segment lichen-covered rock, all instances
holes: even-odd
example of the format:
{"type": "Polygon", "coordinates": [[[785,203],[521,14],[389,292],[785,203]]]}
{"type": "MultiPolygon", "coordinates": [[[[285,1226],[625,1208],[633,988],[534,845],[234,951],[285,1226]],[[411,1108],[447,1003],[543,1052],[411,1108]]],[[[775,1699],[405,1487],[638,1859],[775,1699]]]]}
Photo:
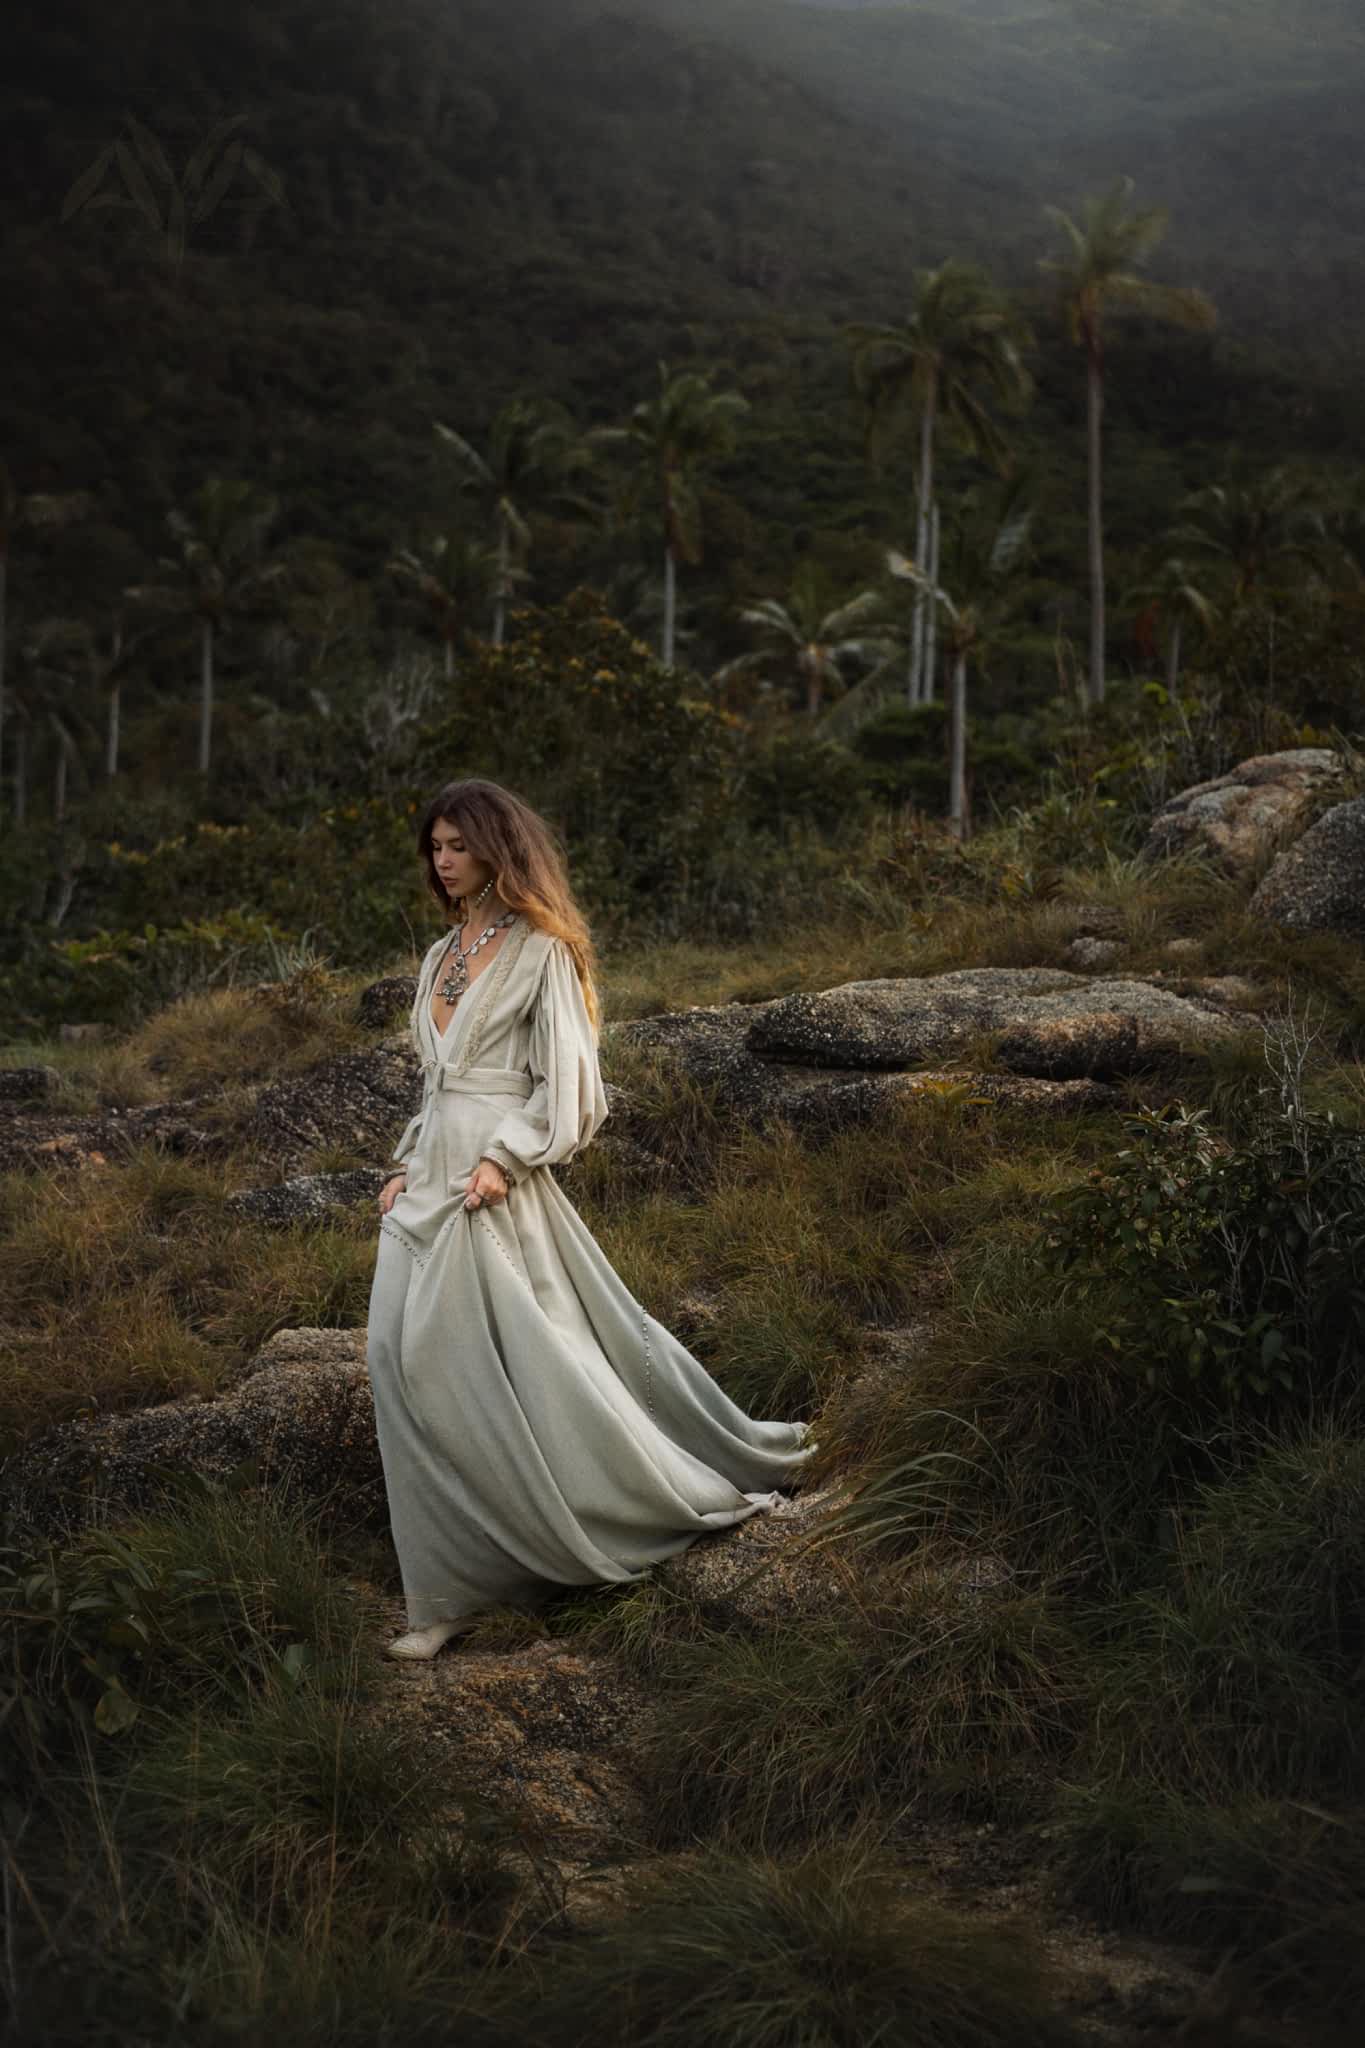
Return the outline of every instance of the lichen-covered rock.
{"type": "Polygon", "coordinates": [[[357,1000],[357,1016],[362,1025],[376,1029],[384,1029],[400,1017],[406,1019],[411,1010],[416,995],[416,976],[388,976],[371,983],[361,990],[357,1000]]]}
{"type": "Polygon", "coordinates": [[[309,1154],[321,1148],[347,1147],[366,1155],[382,1167],[405,1124],[420,1107],[423,1077],[420,1062],[405,1041],[390,1040],[368,1049],[321,1060],[299,1075],[262,1088],[243,1136],[286,1172],[306,1170],[309,1154]]]}
{"type": "MultiPolygon", "coordinates": [[[[476,1638],[461,1638],[430,1660],[390,1661],[383,1687],[356,1705],[357,1718],[390,1730],[399,1722],[431,1757],[433,1798],[439,1801],[442,1783],[454,1794],[467,1784],[528,1827],[541,1850],[564,1864],[601,1856],[642,1835],[645,1819],[641,1792],[629,1767],[651,1717],[652,1697],[617,1660],[593,1656],[560,1639],[544,1638],[510,1648],[481,1648],[476,1638]]],[[[395,1597],[389,1604],[388,1625],[395,1635],[406,1627],[401,1601],[395,1597]]],[[[459,1818],[453,1797],[450,1818],[459,1818]]]]}
{"type": "Polygon", "coordinates": [[[53,1085],[58,1080],[57,1070],[46,1064],[0,1068],[0,1111],[13,1105],[46,1100],[53,1085]]]}
{"type": "Polygon", "coordinates": [[[1060,969],[981,967],[922,977],[892,977],[851,981],[822,992],[799,992],[765,1005],[749,1027],[749,1050],[770,1060],[859,1069],[908,1067],[951,1055],[980,1033],[1021,1020],[1031,999],[1058,991],[1085,988],[1086,977],[1060,969]]]}
{"type": "Polygon", "coordinates": [[[1066,949],[1067,959],[1078,969],[1094,970],[1108,966],[1120,957],[1123,950],[1122,943],[1116,939],[1081,934],[1071,940],[1066,949]]]}
{"type": "Polygon", "coordinates": [[[1365,795],[1337,805],[1323,814],[1307,832],[1274,862],[1251,898],[1251,911],[1292,930],[1334,932],[1353,939],[1365,941],[1365,795]]]}
{"type": "Polygon", "coordinates": [[[195,1116],[205,1098],[197,1097],[171,1102],[80,1114],[18,1109],[0,1120],[0,1170],[10,1171],[45,1164],[81,1166],[99,1165],[148,1140],[177,1156],[211,1154],[224,1148],[225,1138],[195,1116]]]}
{"type": "Polygon", "coordinates": [[[336,1209],[353,1207],[364,1200],[377,1207],[377,1198],[386,1178],[383,1168],[361,1168],[347,1171],[295,1177],[273,1186],[241,1190],[228,1196],[224,1205],[228,1211],[274,1227],[321,1221],[336,1209]]]}
{"type": "Polygon", "coordinates": [[[237,1387],[214,1400],[176,1399],[126,1414],[78,1417],[42,1430],[8,1458],[0,1482],[18,1539],[48,1540],[92,1520],[103,1521],[156,1504],[164,1476],[188,1470],[221,1479],[248,1458],[259,1456],[261,1486],[319,1501],[336,1490],[332,1510],[349,1522],[386,1527],[386,1507],[362,1330],[303,1329],[281,1332],[264,1346],[237,1387]]]}
{"type": "Polygon", "coordinates": [[[1330,749],[1300,748],[1247,758],[1225,774],[1185,789],[1155,812],[1140,857],[1148,861],[1197,848],[1205,850],[1229,875],[1248,876],[1274,846],[1282,845],[1301,829],[1305,815],[1322,790],[1343,775],[1343,758],[1330,749]]]}
{"type": "Polygon", "coordinates": [[[838,1608],[846,1584],[833,1559],[839,1550],[847,1551],[847,1541],[800,1553],[837,1491],[833,1485],[785,1498],[779,1508],[754,1514],[733,1528],[700,1537],[685,1550],[657,1565],[654,1575],[663,1587],[684,1597],[714,1627],[758,1626],[838,1608]]]}
{"type": "Polygon", "coordinates": [[[748,1047],[774,1061],[798,1060],[817,1065],[888,1069],[961,1054],[979,1033],[998,1033],[997,1058],[1014,1073],[1049,1080],[1118,1078],[1165,1062],[1183,1048],[1197,1048],[1227,1037],[1232,1027],[1217,1005],[1178,996],[1148,981],[1086,977],[1054,969],[981,968],[918,978],[853,981],[820,994],[795,995],[767,1005],[748,1031],[748,1047]]]}
{"type": "MultiPolygon", "coordinates": [[[[812,1139],[868,1124],[908,1094],[958,1088],[997,1103],[1019,1103],[1066,1112],[1105,1106],[1117,1098],[1098,1083],[1056,1083],[1007,1075],[934,1069],[910,1073],[870,1069],[850,1060],[844,1067],[765,1056],[754,1049],[755,1018],[793,1000],[786,998],[760,1005],[733,1004],[689,1009],[608,1026],[608,1037],[657,1049],[692,1079],[712,1090],[720,1106],[760,1129],[778,1117],[812,1139]]],[[[1048,971],[1050,980],[1076,981],[1081,978],[1048,971]]],[[[629,1120],[628,1097],[619,1113],[629,1120]]],[[[883,984],[849,984],[855,988],[883,984]]]]}
{"type": "Polygon", "coordinates": [[[1017,1072],[1059,1080],[1084,1077],[1112,1079],[1169,1065],[1183,1055],[1228,1040],[1238,1028],[1220,1009],[1143,982],[1104,981],[1065,995],[1041,997],[1031,1005],[1028,1015],[1005,1030],[996,1048],[1000,1063],[1017,1072]]]}

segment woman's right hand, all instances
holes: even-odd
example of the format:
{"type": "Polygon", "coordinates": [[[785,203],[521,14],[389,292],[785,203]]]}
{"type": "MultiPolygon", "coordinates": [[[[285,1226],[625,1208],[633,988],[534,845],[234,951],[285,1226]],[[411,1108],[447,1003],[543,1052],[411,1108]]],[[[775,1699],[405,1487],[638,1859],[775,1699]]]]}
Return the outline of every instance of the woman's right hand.
{"type": "Polygon", "coordinates": [[[382,1215],[388,1213],[398,1193],[404,1190],[406,1183],[406,1175],[401,1173],[388,1180],[379,1194],[379,1204],[382,1215]]]}

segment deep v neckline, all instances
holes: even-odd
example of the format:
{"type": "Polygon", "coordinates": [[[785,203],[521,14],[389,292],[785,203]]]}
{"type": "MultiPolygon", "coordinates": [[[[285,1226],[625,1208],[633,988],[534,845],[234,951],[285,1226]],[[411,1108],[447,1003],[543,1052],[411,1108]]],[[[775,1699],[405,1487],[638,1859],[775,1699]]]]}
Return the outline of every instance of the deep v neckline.
{"type": "Polygon", "coordinates": [[[432,1009],[442,965],[448,957],[450,944],[449,935],[437,959],[424,999],[433,1041],[438,1053],[445,1050],[457,1020],[469,1006],[477,985],[488,975],[494,972],[500,959],[516,933],[517,925],[515,920],[505,931],[496,951],[476,973],[470,976],[468,984],[457,999],[444,1027],[437,1026],[432,1009]]]}

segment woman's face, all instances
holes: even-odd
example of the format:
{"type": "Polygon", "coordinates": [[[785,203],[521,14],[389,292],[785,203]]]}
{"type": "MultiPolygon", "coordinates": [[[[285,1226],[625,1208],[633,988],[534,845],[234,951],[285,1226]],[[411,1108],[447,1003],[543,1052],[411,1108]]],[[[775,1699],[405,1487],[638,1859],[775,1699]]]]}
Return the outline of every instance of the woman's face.
{"type": "Polygon", "coordinates": [[[459,826],[449,819],[438,818],[433,826],[431,838],[433,860],[438,876],[450,897],[474,897],[491,875],[492,869],[469,852],[459,826]]]}

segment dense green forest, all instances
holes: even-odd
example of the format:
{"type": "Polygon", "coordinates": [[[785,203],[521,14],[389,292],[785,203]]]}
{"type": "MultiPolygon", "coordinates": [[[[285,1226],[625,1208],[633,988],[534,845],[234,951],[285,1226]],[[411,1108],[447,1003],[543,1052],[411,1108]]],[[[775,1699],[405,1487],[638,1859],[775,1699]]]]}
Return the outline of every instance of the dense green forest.
{"type": "Polygon", "coordinates": [[[855,377],[854,330],[909,328],[931,275],[966,262],[1010,313],[1020,384],[946,401],[932,482],[959,583],[1014,480],[1016,564],[1006,605],[971,657],[969,775],[982,808],[1034,789],[1063,742],[1098,630],[1115,684],[1163,677],[1179,608],[1186,653],[1244,708],[1269,692],[1286,734],[1352,717],[1351,633],[1364,415],[1353,374],[1362,203],[1347,134],[1365,39],[1346,7],[1011,4],[828,8],[781,0],[648,0],[628,10],[587,0],[412,0],[396,11],[302,0],[206,22],[180,0],[155,0],[127,21],[63,0],[11,32],[3,130],[0,430],[6,718],[0,733],[0,805],[15,834],[7,956],[29,952],[35,923],[81,938],[116,914],[85,837],[148,850],[199,813],[221,825],[282,805],[292,818],[442,774],[429,736],[481,699],[467,729],[481,746],[506,685],[487,663],[498,540],[507,601],[559,608],[579,588],[664,659],[673,695],[728,717],[746,817],[784,831],[817,786],[953,812],[939,761],[951,660],[945,635],[896,727],[890,687],[857,692],[875,658],[913,668],[927,601],[887,576],[888,549],[920,557],[920,388],[855,377]],[[1087,588],[1086,361],[1058,298],[1065,223],[1122,188],[1129,222],[1162,214],[1104,331],[1104,536],[1108,613],[1087,588]],[[666,506],[640,413],[668,402],[731,409],[728,432],[698,426],[666,506]],[[1175,575],[1169,535],[1184,531],[1203,567],[1175,575]],[[773,746],[803,752],[773,805],[773,746]],[[1179,294],[1204,294],[1210,319],[1170,323],[1179,294]],[[1233,559],[1250,532],[1274,573],[1233,559]],[[843,646],[812,683],[807,651],[843,646]]]}
{"type": "MultiPolygon", "coordinates": [[[[763,407],[760,438],[719,484],[743,500],[758,574],[779,566],[793,526],[866,508],[831,322],[897,314],[916,265],[972,256],[1040,299],[1036,260],[1049,246],[1042,211],[1128,170],[1145,200],[1174,208],[1164,264],[1210,289],[1224,313],[1223,333],[1204,356],[1161,347],[1114,388],[1136,390],[1134,431],[1196,461],[1232,437],[1265,454],[1340,448],[1355,337],[1365,187],[1349,170],[1363,36],[1346,9],[1064,6],[830,11],[760,0],[615,8],[573,0],[408,5],[382,14],[355,4],[244,10],[211,25],[176,0],[157,0],[125,22],[67,0],[16,25],[9,54],[3,148],[5,367],[0,446],[24,488],[96,491],[103,514],[79,572],[123,575],[125,550],[154,546],[160,508],[224,462],[278,490],[291,528],[322,532],[355,571],[440,502],[429,420],[436,412],[475,433],[513,388],[543,388],[597,418],[648,389],[659,354],[727,361],[763,407]],[[283,206],[242,175],[192,233],[184,271],[173,279],[136,213],[59,216],[69,186],[117,132],[125,110],[145,121],[180,162],[218,116],[246,112],[245,138],[280,176],[283,206]]],[[[1074,392],[1060,371],[1037,430],[1046,444],[1074,422],[1074,392]]]]}

